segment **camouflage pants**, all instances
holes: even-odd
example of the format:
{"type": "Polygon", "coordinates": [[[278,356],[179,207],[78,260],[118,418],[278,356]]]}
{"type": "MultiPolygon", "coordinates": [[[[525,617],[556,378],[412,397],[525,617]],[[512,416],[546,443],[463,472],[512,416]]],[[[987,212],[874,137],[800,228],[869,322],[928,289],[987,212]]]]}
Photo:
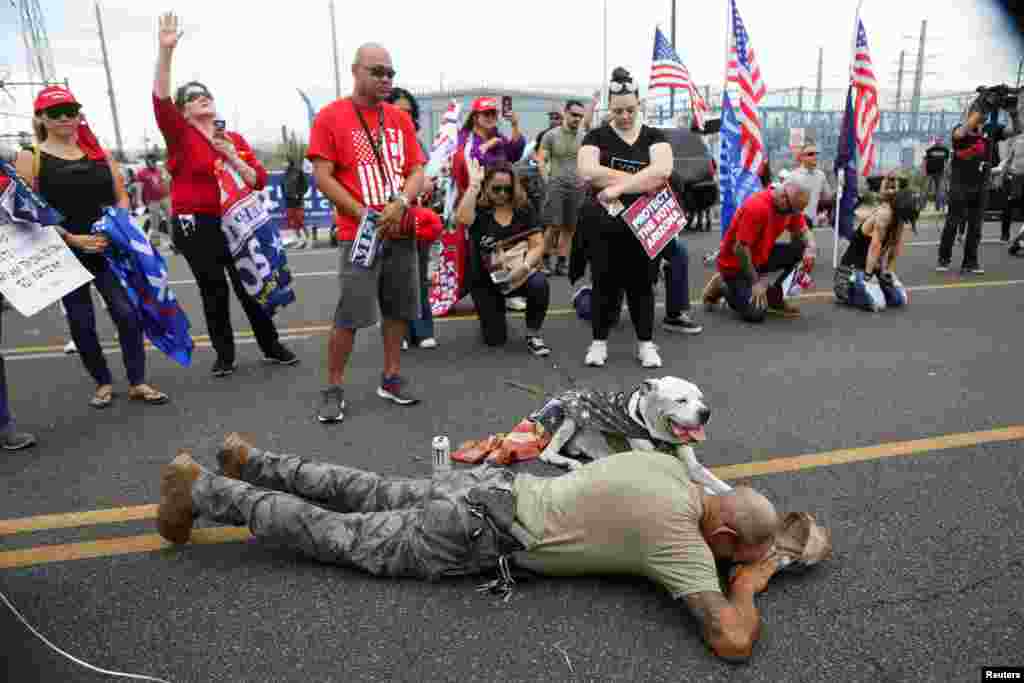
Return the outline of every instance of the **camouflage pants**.
{"type": "Polygon", "coordinates": [[[201,516],[223,523],[248,527],[258,539],[289,548],[318,561],[358,568],[377,576],[422,578],[433,581],[442,577],[475,574],[496,568],[500,557],[522,547],[496,526],[492,518],[470,500],[476,491],[507,498],[513,510],[512,473],[502,468],[482,467],[456,471],[437,479],[396,479],[347,467],[311,462],[295,456],[274,454],[253,449],[238,481],[204,471],[192,488],[193,508],[201,516]]]}

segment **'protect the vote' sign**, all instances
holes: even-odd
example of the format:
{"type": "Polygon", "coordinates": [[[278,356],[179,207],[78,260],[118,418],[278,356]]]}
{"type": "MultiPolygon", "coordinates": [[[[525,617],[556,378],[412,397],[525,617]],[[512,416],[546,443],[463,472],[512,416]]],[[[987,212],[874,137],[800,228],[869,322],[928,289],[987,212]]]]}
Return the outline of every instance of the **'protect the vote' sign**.
{"type": "Polygon", "coordinates": [[[660,190],[636,200],[622,216],[641,243],[649,257],[653,260],[669,242],[677,236],[685,225],[684,215],[679,203],[670,187],[666,186],[660,190]]]}

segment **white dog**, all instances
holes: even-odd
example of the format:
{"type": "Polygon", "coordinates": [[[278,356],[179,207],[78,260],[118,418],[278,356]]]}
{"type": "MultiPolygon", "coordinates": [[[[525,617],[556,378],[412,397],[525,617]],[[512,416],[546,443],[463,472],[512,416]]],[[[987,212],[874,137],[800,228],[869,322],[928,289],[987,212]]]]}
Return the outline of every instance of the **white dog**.
{"type": "Polygon", "coordinates": [[[700,484],[711,494],[726,493],[733,490],[699,463],[690,444],[705,441],[704,426],[710,418],[710,411],[699,388],[690,382],[676,377],[667,376],[659,379],[648,379],[631,392],[601,392],[585,390],[569,390],[555,397],[528,418],[542,426],[553,437],[539,457],[543,462],[572,469],[581,465],[580,461],[561,455],[562,450],[570,456],[585,456],[595,460],[628,449],[660,450],[672,453],[681,459],[687,466],[691,479],[700,484]]]}

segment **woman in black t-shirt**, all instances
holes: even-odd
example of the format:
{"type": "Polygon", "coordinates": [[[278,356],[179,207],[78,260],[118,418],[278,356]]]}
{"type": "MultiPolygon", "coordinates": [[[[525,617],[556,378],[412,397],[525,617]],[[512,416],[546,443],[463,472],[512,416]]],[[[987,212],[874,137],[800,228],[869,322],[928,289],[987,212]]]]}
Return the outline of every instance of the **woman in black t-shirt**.
{"type": "Polygon", "coordinates": [[[673,169],[672,149],[663,132],[640,123],[640,106],[637,88],[626,69],[618,68],[613,72],[609,87],[609,106],[611,117],[609,123],[589,132],[582,142],[578,157],[579,176],[592,187],[581,213],[579,228],[588,232],[586,243],[593,281],[592,326],[593,339],[585,359],[587,365],[604,366],[607,356],[607,337],[624,290],[638,341],[637,356],[644,368],[661,367],[662,363],[653,339],[654,310],[655,304],[653,286],[656,276],[658,259],[651,259],[620,213],[613,217],[604,207],[621,201],[623,211],[644,194],[667,185],[673,169]]]}
{"type": "Polygon", "coordinates": [[[549,307],[550,289],[546,276],[538,270],[544,251],[543,230],[511,165],[502,163],[489,168],[486,173],[476,160],[470,159],[468,163],[469,185],[456,211],[455,222],[469,226],[468,288],[477,310],[485,343],[490,346],[502,346],[507,340],[506,297],[524,297],[526,301],[526,341],[528,350],[535,356],[546,356],[551,352],[539,334],[549,307]]]}

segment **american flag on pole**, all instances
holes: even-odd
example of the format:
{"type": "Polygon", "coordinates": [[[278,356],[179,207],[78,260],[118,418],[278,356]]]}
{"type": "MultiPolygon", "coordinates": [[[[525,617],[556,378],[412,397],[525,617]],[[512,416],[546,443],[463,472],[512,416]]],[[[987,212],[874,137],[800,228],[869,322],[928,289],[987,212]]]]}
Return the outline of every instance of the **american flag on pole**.
{"type": "Polygon", "coordinates": [[[687,69],[670,43],[658,27],[656,30],[649,86],[649,90],[679,88],[688,91],[693,117],[702,130],[706,117],[709,113],[709,108],[693,82],[687,69]]]}
{"type": "Polygon", "coordinates": [[[858,151],[859,171],[862,176],[869,176],[876,159],[876,149],[873,139],[873,135],[879,124],[878,90],[863,23],[858,19],[851,77],[851,85],[854,95],[855,134],[858,151]]]}
{"type": "Polygon", "coordinates": [[[736,83],[740,93],[739,104],[739,120],[741,132],[741,163],[746,170],[758,175],[764,156],[764,151],[759,110],[759,105],[767,91],[754,52],[734,0],[731,4],[732,36],[727,76],[727,81],[736,83]]]}

